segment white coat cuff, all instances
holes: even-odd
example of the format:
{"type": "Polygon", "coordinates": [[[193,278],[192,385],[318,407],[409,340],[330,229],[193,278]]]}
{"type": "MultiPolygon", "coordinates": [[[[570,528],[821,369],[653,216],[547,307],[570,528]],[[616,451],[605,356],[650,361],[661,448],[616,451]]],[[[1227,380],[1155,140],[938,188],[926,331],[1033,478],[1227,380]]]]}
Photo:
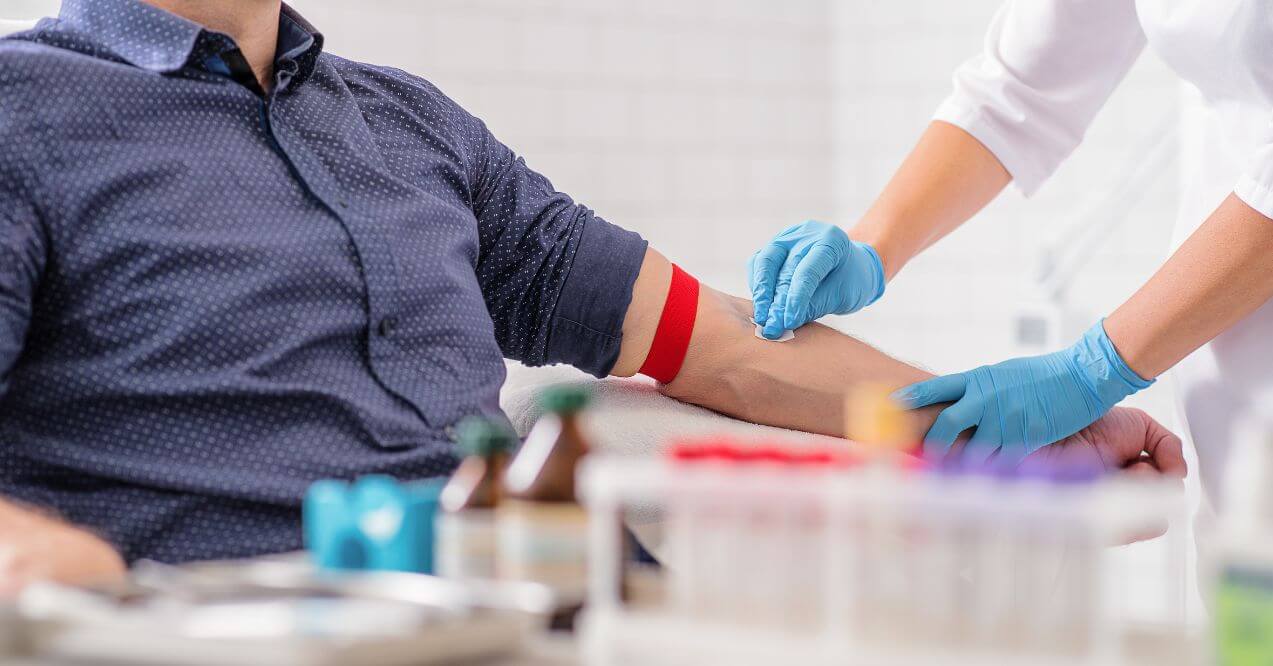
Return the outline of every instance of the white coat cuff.
{"type": "Polygon", "coordinates": [[[1050,175],[1039,170],[1028,158],[1015,148],[1013,142],[1007,138],[1002,128],[994,121],[981,111],[977,105],[968,103],[957,94],[944,100],[935,113],[933,119],[954,125],[969,133],[989,150],[1012,176],[1014,185],[1024,196],[1031,196],[1050,175]]]}

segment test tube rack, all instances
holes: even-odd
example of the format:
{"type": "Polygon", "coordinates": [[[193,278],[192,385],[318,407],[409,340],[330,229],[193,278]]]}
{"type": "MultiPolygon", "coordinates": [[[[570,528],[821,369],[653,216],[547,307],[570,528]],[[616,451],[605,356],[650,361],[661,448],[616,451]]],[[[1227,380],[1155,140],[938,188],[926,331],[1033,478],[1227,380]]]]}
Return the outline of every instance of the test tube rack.
{"type": "Polygon", "coordinates": [[[593,456],[580,469],[581,496],[589,512],[589,595],[579,632],[586,662],[597,666],[662,665],[883,664],[1128,664],[1142,661],[1127,645],[1155,645],[1159,649],[1146,661],[1191,663],[1184,630],[1186,504],[1179,487],[1166,482],[1108,477],[1080,482],[927,472],[893,464],[849,462],[832,452],[758,457],[748,462],[683,456],[657,460],[593,456]],[[1113,545],[1164,531],[1168,555],[1162,582],[1163,618],[1135,624],[1119,610],[1118,587],[1104,552],[1113,545]],[[661,598],[640,605],[624,601],[622,523],[627,512],[661,513],[666,528],[661,598]]]}

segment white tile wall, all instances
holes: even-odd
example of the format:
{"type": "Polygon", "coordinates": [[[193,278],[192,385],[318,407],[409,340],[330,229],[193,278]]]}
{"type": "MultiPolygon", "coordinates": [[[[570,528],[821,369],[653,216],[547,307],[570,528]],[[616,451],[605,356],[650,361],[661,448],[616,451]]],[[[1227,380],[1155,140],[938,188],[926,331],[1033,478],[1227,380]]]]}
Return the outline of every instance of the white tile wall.
{"type": "Polygon", "coordinates": [[[829,0],[669,0],[636,2],[587,0],[369,1],[356,4],[331,0],[301,0],[295,5],[327,33],[331,50],[352,57],[399,66],[425,76],[485,120],[495,133],[562,189],[615,222],[640,231],[665,252],[715,283],[737,292],[745,291],[744,259],[774,228],[807,216],[830,216],[834,208],[831,184],[833,161],[829,0]]]}

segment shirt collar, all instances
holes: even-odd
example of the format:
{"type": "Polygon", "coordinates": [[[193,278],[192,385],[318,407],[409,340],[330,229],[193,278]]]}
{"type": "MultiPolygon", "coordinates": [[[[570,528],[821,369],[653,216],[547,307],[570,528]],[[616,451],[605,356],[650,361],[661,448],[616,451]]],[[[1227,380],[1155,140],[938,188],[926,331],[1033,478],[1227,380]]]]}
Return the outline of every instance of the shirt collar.
{"type": "MultiPolygon", "coordinates": [[[[230,43],[228,37],[214,33],[191,21],[137,0],[63,0],[59,17],[61,21],[92,36],[129,63],[147,70],[166,73],[179,70],[187,63],[201,36],[207,34],[218,35],[230,43]]],[[[322,46],[324,36],[290,7],[283,4],[276,58],[295,60],[303,65],[310,65],[322,46]]]]}

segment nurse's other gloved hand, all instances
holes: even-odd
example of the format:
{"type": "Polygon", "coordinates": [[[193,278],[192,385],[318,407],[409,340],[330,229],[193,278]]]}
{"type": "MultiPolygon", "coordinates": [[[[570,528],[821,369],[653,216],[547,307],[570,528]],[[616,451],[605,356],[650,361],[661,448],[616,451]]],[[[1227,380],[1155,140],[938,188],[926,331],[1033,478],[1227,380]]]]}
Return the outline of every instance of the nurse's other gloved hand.
{"type": "Polygon", "coordinates": [[[1138,376],[1121,358],[1099,321],[1077,342],[1065,350],[1041,356],[1020,358],[962,373],[940,377],[906,387],[894,393],[894,398],[910,409],[941,403],[954,403],[943,409],[925,438],[925,454],[931,456],[944,456],[961,432],[975,426],[976,430],[962,452],[966,461],[980,464],[997,452],[1000,462],[1014,464],[1035,450],[1070,436],[1091,424],[1126,397],[1154,383],[1138,376]]]}
{"type": "Polygon", "coordinates": [[[816,221],[808,221],[786,228],[750,258],[748,269],[749,283],[754,304],[754,320],[764,325],[763,336],[775,340],[783,333],[830,314],[850,314],[870,305],[880,298],[885,288],[884,270],[877,252],[869,245],[851,240],[840,227],[816,221]]]}

